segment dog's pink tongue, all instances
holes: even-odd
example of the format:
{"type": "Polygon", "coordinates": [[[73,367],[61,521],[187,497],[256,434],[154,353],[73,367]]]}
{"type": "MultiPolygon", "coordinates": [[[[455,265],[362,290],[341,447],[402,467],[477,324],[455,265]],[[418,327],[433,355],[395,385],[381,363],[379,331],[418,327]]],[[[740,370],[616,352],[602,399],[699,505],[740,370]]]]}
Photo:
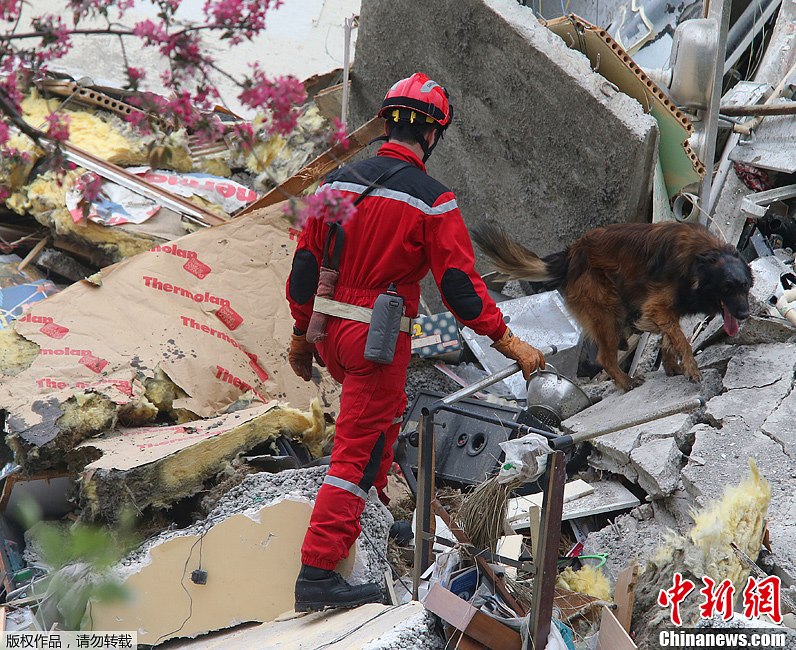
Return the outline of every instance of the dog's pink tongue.
{"type": "Polygon", "coordinates": [[[723,318],[724,322],[723,327],[724,331],[730,336],[735,336],[739,332],[740,326],[738,321],[729,311],[726,305],[722,304],[723,310],[723,318]]]}

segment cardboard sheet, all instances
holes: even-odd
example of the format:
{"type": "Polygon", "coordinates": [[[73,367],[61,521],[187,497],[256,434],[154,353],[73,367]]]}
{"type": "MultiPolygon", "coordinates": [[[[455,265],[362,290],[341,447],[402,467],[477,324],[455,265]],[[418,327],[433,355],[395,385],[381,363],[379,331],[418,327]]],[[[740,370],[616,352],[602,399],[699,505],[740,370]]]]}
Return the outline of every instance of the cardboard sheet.
{"type": "Polygon", "coordinates": [[[95,391],[121,405],[143,391],[142,378],[153,377],[158,367],[189,396],[173,405],[202,417],[216,416],[245,395],[263,403],[278,400],[305,411],[313,397],[319,397],[323,408],[336,414],[339,402],[339,387],[324,370],[315,369],[313,380],[307,384],[294,375],[286,362],[292,323],[284,293],[297,235],[282,214],[282,206],[276,205],[211,229],[204,229],[155,248],[102,271],[99,286],[83,281],[33,306],[14,323],[17,332],[40,346],[40,354],[28,369],[0,385],[0,403],[11,413],[7,423],[13,434],[36,430],[36,445],[56,437],[60,403],[76,393],[95,391]]]}

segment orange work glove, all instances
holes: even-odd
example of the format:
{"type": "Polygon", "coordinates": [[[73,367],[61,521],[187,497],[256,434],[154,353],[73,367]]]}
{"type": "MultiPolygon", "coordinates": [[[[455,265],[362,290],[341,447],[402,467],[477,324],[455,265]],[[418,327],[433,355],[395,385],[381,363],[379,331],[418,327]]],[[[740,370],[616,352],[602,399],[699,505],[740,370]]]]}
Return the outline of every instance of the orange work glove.
{"type": "Polygon", "coordinates": [[[511,330],[507,329],[503,336],[491,346],[508,358],[512,359],[520,365],[524,378],[528,380],[531,373],[538,369],[545,369],[545,360],[543,354],[537,349],[513,334],[511,330]]]}
{"type": "Polygon", "coordinates": [[[305,334],[298,335],[294,333],[291,337],[290,347],[288,353],[288,361],[294,373],[305,381],[310,381],[312,376],[312,366],[313,356],[316,356],[315,345],[307,341],[305,334]]]}

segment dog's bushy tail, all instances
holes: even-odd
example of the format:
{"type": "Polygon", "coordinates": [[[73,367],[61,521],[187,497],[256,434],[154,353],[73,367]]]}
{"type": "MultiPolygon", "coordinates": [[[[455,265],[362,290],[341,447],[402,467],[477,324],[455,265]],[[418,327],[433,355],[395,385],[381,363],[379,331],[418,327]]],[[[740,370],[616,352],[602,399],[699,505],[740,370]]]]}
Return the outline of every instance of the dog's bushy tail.
{"type": "Polygon", "coordinates": [[[566,273],[566,256],[564,252],[555,254],[542,259],[519,243],[511,239],[499,225],[491,221],[480,224],[472,229],[472,239],[493,263],[499,272],[511,279],[524,280],[549,283],[556,287],[563,283],[566,273]]]}

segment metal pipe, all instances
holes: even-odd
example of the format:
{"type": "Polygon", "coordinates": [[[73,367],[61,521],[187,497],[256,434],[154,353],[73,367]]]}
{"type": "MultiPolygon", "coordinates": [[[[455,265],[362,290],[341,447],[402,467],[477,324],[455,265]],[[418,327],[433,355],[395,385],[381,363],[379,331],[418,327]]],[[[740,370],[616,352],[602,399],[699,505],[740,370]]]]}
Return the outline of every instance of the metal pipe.
{"type": "Polygon", "coordinates": [[[65,141],[61,146],[64,157],[77,165],[95,173],[140,195],[153,200],[159,204],[180,214],[191,221],[205,227],[224,223],[228,220],[195,205],[185,199],[149,182],[114,164],[103,160],[65,141]]]}
{"type": "Polygon", "coordinates": [[[341,119],[343,131],[347,133],[347,122],[349,95],[349,85],[350,49],[352,29],[356,19],[353,16],[344,20],[344,56],[343,79],[341,119]]]}
{"type": "Polygon", "coordinates": [[[726,58],[724,65],[724,71],[725,75],[738,61],[757,35],[779,7],[782,0],[752,0],[744,11],[736,20],[728,32],[726,49],[729,53],[726,58]]]}
{"type": "MultiPolygon", "coordinates": [[[[771,94],[766,100],[763,105],[767,105],[772,103],[779,98],[788,80],[796,71],[796,63],[794,63],[780,81],[771,94]]],[[[740,134],[747,135],[762,122],[765,116],[757,116],[757,117],[742,124],[735,127],[734,131],[740,134]]]]}
{"type": "Polygon", "coordinates": [[[709,205],[707,211],[713,217],[720,195],[728,174],[733,165],[733,161],[728,158],[730,154],[737,144],[740,138],[739,134],[734,132],[729,135],[722,154],[720,164],[714,180],[709,205]]]}
{"type": "Polygon", "coordinates": [[[613,425],[607,428],[595,431],[584,431],[562,436],[556,441],[561,443],[559,449],[576,444],[618,431],[643,424],[669,416],[702,408],[706,403],[703,397],[699,396],[657,410],[643,416],[639,416],[613,425]]]}
{"type": "Polygon", "coordinates": [[[777,104],[763,104],[736,106],[728,106],[720,108],[720,113],[725,116],[752,116],[791,115],[796,114],[796,102],[785,102],[777,104]]]}
{"type": "Polygon", "coordinates": [[[439,408],[440,411],[445,411],[469,417],[481,421],[506,428],[524,435],[528,433],[534,433],[542,436],[550,440],[554,440],[560,436],[554,433],[535,428],[530,426],[512,421],[506,421],[494,416],[490,416],[472,412],[460,407],[456,407],[451,405],[446,405],[439,408]]]}
{"type": "MultiPolygon", "coordinates": [[[[439,400],[430,406],[428,410],[437,410],[443,405],[449,405],[473,395],[481,390],[509,377],[522,369],[516,362],[474,383],[439,400]]],[[[548,348],[542,348],[540,351],[545,357],[554,355],[558,351],[557,346],[553,345],[548,348]]]]}
{"type": "Polygon", "coordinates": [[[706,209],[710,202],[711,190],[719,117],[719,111],[724,73],[723,63],[726,57],[726,47],[731,7],[731,0],[713,0],[708,10],[708,17],[713,19],[718,27],[718,40],[713,65],[714,74],[711,83],[711,99],[707,109],[704,113],[705,129],[704,133],[705,139],[701,154],[701,158],[707,170],[701,183],[699,193],[701,210],[698,221],[704,226],[708,226],[708,216],[706,209]]]}
{"type": "Polygon", "coordinates": [[[424,538],[423,533],[435,533],[434,519],[431,502],[435,495],[435,448],[433,426],[434,412],[423,408],[419,432],[418,451],[418,472],[415,517],[415,527],[416,533],[414,555],[413,582],[413,599],[418,601],[420,580],[423,573],[430,564],[433,551],[433,541],[424,538]]]}

